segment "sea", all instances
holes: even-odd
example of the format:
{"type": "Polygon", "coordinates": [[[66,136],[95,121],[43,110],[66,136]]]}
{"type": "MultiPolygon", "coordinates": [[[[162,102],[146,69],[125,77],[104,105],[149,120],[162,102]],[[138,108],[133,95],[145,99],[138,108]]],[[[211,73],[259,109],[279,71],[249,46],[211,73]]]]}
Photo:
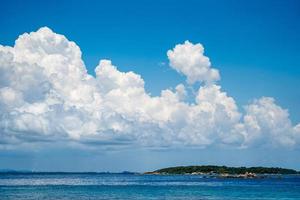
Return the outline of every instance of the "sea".
{"type": "Polygon", "coordinates": [[[285,200],[300,199],[300,176],[278,176],[259,179],[238,179],[205,177],[196,175],[152,175],[130,174],[114,174],[92,173],[26,173],[22,174],[4,173],[0,175],[0,200],[7,200],[22,199],[27,200],[31,199],[52,200],[65,200],[69,199],[76,200],[110,199],[117,200],[129,199],[138,200],[158,200],[162,199],[179,200],[245,200],[249,199],[272,200],[279,199],[285,200]]]}

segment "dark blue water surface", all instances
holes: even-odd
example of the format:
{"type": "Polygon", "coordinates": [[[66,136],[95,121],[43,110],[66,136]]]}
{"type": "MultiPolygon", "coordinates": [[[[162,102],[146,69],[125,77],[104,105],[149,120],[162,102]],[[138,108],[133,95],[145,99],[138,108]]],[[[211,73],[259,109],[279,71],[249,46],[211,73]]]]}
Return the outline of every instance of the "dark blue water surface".
{"type": "Polygon", "coordinates": [[[147,200],[166,199],[186,199],[190,200],[201,199],[260,199],[268,200],[275,199],[300,199],[300,176],[289,176],[258,179],[232,179],[204,178],[200,176],[178,175],[174,176],[148,175],[113,174],[0,174],[0,200],[15,199],[88,199],[143,199],[147,200]]]}

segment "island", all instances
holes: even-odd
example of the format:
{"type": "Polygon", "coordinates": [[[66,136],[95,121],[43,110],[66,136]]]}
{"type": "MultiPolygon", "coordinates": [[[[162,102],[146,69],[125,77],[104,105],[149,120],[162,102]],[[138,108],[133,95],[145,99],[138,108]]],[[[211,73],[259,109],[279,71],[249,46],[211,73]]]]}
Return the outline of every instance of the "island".
{"type": "Polygon", "coordinates": [[[229,167],[225,166],[207,165],[203,165],[199,166],[182,166],[165,168],[157,170],[150,172],[146,172],[143,174],[162,175],[201,175],[205,177],[231,178],[262,178],[268,175],[285,175],[300,174],[300,172],[293,169],[289,169],[276,167],[229,167]]]}

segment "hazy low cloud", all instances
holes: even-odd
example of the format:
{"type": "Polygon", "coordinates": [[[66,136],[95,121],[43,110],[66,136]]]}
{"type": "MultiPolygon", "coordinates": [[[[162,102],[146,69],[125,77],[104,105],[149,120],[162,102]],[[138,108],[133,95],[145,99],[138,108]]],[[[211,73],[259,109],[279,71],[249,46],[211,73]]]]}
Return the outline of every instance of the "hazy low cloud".
{"type": "Polygon", "coordinates": [[[144,82],[141,76],[133,72],[121,72],[114,66],[110,60],[101,60],[95,70],[96,77],[89,75],[82,60],[80,48],[73,42],[69,41],[62,35],[54,33],[48,28],[44,27],[35,32],[22,34],[16,41],[14,47],[0,46],[0,146],[8,146],[13,147],[17,144],[44,141],[70,141],[82,143],[93,143],[101,145],[107,143],[113,144],[122,141],[127,145],[151,147],[190,146],[202,148],[211,145],[221,146],[226,145],[245,148],[259,145],[296,147],[300,141],[300,124],[293,126],[290,121],[288,111],[275,104],[275,99],[267,97],[255,100],[249,105],[245,106],[244,116],[239,111],[234,99],[226,94],[217,83],[220,78],[218,70],[211,67],[210,59],[204,55],[204,47],[200,44],[193,44],[187,41],[182,44],[176,45],[174,49],[167,52],[171,67],[180,73],[186,75],[189,85],[200,81],[201,85],[196,95],[194,103],[189,103],[184,100],[187,94],[184,84],[180,84],[174,89],[162,90],[160,96],[151,96],[145,91],[144,82]]]}

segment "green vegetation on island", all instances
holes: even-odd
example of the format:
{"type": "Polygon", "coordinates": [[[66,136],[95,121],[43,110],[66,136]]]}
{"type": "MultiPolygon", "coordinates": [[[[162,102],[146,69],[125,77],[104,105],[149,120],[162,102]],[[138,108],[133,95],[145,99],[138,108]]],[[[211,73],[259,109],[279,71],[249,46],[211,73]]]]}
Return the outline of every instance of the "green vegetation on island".
{"type": "Polygon", "coordinates": [[[213,174],[226,176],[230,176],[232,175],[237,176],[241,175],[252,176],[256,176],[256,174],[280,174],[284,175],[289,174],[298,174],[297,170],[283,168],[273,167],[233,167],[221,166],[207,165],[204,165],[200,166],[182,166],[165,168],[161,169],[152,172],[148,172],[145,174],[209,174],[213,175],[213,174]]]}

